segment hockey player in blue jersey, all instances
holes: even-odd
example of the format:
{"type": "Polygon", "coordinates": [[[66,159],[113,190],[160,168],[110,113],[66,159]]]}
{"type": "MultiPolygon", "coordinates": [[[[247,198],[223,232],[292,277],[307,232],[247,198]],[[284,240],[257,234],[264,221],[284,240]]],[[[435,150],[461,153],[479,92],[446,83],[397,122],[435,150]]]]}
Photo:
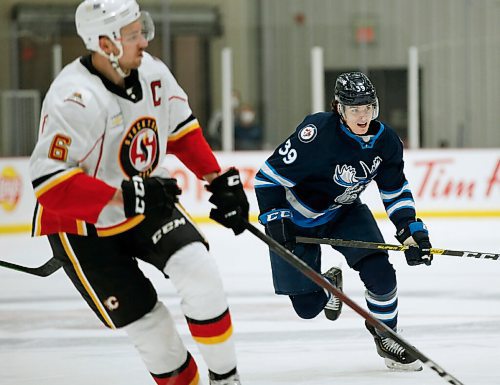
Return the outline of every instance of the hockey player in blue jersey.
{"type": "MultiPolygon", "coordinates": [[[[359,197],[372,180],[376,182],[387,213],[396,228],[396,238],[405,245],[417,245],[404,252],[408,265],[431,264],[430,243],[427,230],[422,221],[416,218],[415,204],[403,170],[403,144],[392,128],[377,120],[379,107],[375,87],[362,72],[350,72],[338,76],[335,86],[335,98],[332,102],[332,111],[308,115],[294,132],[277,148],[260,169],[254,182],[260,210],[259,220],[265,227],[267,233],[319,272],[321,267],[321,250],[318,244],[296,244],[295,236],[339,238],[377,242],[385,242],[371,212],[359,197]]],[[[366,288],[365,297],[368,308],[372,315],[396,332],[398,317],[398,303],[396,273],[385,251],[335,247],[345,258],[349,266],[357,271],[366,288]]],[[[338,299],[325,291],[271,251],[271,263],[274,287],[277,294],[288,295],[297,314],[306,319],[316,317],[323,309],[328,319],[335,320],[340,315],[342,303],[338,299]]],[[[367,324],[368,329],[374,338],[377,351],[390,369],[414,371],[423,369],[421,364],[405,351],[403,347],[367,324]]],[[[342,272],[334,266],[323,275],[342,290],[342,272]]]]}

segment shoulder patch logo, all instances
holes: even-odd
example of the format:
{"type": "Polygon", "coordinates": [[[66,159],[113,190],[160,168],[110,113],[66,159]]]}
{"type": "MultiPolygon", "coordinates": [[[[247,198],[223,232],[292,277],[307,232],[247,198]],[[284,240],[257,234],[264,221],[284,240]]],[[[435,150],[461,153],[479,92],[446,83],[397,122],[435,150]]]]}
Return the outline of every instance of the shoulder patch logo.
{"type": "Polygon", "coordinates": [[[73,93],[65,99],[64,98],[64,102],[72,102],[77,104],[85,108],[86,107],[83,101],[83,99],[82,94],[78,92],[75,92],[73,93]]]}
{"type": "Polygon", "coordinates": [[[317,135],[317,130],[316,126],[312,124],[308,124],[299,131],[298,136],[299,140],[304,143],[308,143],[314,140],[317,135]]]}

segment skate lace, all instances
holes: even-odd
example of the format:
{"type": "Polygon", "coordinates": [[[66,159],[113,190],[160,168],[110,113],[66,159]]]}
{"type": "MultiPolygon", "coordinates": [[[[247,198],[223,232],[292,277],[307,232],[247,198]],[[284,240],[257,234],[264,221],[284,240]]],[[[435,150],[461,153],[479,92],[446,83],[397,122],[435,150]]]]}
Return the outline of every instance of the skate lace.
{"type": "Polygon", "coordinates": [[[382,344],[386,350],[400,357],[402,357],[405,351],[404,347],[397,343],[397,342],[390,338],[383,338],[382,340],[382,344]]]}
{"type": "Polygon", "coordinates": [[[339,310],[340,308],[340,299],[337,297],[333,295],[331,295],[331,296],[325,307],[326,309],[335,310],[339,310]]]}

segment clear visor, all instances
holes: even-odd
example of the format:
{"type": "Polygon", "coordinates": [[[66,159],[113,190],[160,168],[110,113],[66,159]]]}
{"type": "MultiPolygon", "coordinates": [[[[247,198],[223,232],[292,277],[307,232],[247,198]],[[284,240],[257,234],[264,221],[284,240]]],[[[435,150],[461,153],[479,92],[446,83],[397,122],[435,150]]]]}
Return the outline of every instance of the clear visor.
{"type": "Polygon", "coordinates": [[[155,28],[154,23],[150,14],[146,11],[142,11],[140,16],[138,20],[141,24],[141,28],[137,30],[132,32],[128,32],[121,35],[121,42],[127,44],[132,44],[137,43],[140,38],[144,38],[148,42],[154,38],[155,34],[155,28]]]}
{"type": "Polygon", "coordinates": [[[342,106],[345,114],[346,113],[349,115],[358,117],[361,116],[368,115],[373,116],[375,111],[376,111],[377,105],[376,103],[372,104],[359,106],[342,106]]]}
{"type": "Polygon", "coordinates": [[[153,20],[150,14],[146,11],[142,11],[141,14],[139,21],[140,20],[142,24],[142,33],[144,37],[148,42],[152,40],[155,36],[155,28],[153,20]]]}

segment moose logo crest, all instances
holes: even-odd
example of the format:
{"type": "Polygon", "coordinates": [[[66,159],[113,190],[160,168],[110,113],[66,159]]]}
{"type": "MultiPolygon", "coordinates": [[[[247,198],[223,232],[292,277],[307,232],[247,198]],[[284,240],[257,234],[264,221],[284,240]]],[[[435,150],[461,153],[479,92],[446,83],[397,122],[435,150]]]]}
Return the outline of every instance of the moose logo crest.
{"type": "Polygon", "coordinates": [[[359,162],[365,175],[358,177],[356,169],[353,166],[349,165],[336,166],[333,178],[338,185],[347,189],[340,195],[335,198],[335,202],[339,204],[350,204],[355,201],[377,174],[377,171],[383,159],[377,156],[374,160],[371,169],[367,164],[362,161],[359,162]]]}

